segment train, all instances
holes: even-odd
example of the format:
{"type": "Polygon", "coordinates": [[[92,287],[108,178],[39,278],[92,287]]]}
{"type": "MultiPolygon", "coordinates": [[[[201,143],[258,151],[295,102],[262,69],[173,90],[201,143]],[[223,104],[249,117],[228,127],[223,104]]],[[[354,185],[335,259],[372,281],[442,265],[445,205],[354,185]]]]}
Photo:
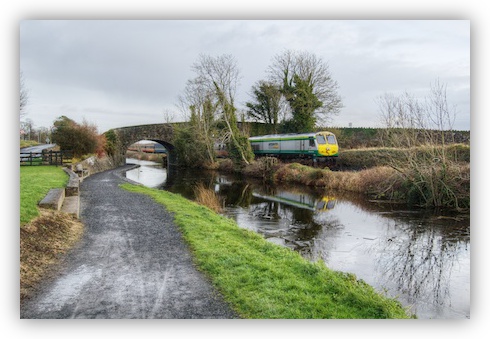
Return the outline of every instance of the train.
{"type": "Polygon", "coordinates": [[[283,159],[294,159],[298,158],[307,159],[311,159],[314,161],[324,161],[335,160],[339,154],[339,147],[336,136],[332,132],[326,131],[319,132],[295,134],[276,134],[250,137],[249,140],[253,151],[256,156],[271,156],[283,159]]]}
{"type": "Polygon", "coordinates": [[[154,153],[163,154],[167,153],[167,149],[162,145],[158,143],[147,144],[143,144],[135,143],[128,148],[129,151],[143,152],[146,153],[154,153]]]}

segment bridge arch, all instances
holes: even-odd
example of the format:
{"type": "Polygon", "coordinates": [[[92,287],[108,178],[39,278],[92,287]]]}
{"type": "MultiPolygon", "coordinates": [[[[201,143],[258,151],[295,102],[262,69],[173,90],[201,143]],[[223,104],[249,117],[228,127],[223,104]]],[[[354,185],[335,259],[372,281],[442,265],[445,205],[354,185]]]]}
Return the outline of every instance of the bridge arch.
{"type": "Polygon", "coordinates": [[[132,126],[113,129],[115,136],[115,148],[114,153],[116,161],[121,165],[124,164],[126,151],[132,144],[141,140],[150,140],[161,144],[168,150],[168,160],[167,162],[169,166],[177,164],[177,158],[174,143],[174,126],[171,124],[150,124],[146,125],[132,126]]]}

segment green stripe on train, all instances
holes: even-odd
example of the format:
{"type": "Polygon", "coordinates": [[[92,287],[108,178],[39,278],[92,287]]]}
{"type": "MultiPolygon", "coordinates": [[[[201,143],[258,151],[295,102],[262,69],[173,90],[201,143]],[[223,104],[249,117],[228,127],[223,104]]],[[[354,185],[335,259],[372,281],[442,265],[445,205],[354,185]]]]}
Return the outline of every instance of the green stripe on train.
{"type": "MultiPolygon", "coordinates": [[[[307,151],[287,150],[255,150],[254,153],[257,154],[277,154],[275,155],[284,154],[297,154],[310,155],[314,155],[318,157],[327,157],[324,155],[317,152],[319,151],[307,151]]],[[[335,154],[329,156],[333,157],[337,157],[339,153],[335,153],[335,154]]]]}
{"type": "Polygon", "coordinates": [[[260,139],[248,140],[252,143],[265,142],[284,141],[294,141],[309,140],[309,139],[314,137],[310,136],[306,136],[304,137],[282,137],[276,138],[260,139]]]}

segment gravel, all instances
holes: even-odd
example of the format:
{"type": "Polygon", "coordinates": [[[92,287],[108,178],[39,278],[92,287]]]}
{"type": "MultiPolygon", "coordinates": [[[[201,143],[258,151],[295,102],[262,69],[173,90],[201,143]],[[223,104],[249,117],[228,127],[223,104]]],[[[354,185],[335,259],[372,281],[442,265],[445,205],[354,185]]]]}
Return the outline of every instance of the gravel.
{"type": "Polygon", "coordinates": [[[117,187],[124,182],[122,173],[131,166],[124,166],[117,169],[94,174],[83,181],[80,187],[80,217],[85,226],[85,232],[81,241],[64,259],[58,274],[44,283],[36,295],[21,305],[21,318],[102,318],[106,319],[155,318],[165,319],[222,318],[239,318],[207,279],[194,265],[190,252],[173,220],[172,215],[149,197],[129,192],[117,187]]]}

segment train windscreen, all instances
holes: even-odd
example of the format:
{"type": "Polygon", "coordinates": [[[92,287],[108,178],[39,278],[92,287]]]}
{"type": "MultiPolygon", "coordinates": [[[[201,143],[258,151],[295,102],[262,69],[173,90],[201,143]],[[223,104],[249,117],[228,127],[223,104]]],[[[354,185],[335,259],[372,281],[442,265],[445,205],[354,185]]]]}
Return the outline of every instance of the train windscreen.
{"type": "Polygon", "coordinates": [[[336,144],[336,141],[335,136],[331,135],[330,134],[327,138],[328,143],[331,144],[336,144]]]}
{"type": "Polygon", "coordinates": [[[322,135],[318,135],[316,136],[317,140],[317,143],[320,144],[326,144],[326,141],[324,136],[322,135]]]}

